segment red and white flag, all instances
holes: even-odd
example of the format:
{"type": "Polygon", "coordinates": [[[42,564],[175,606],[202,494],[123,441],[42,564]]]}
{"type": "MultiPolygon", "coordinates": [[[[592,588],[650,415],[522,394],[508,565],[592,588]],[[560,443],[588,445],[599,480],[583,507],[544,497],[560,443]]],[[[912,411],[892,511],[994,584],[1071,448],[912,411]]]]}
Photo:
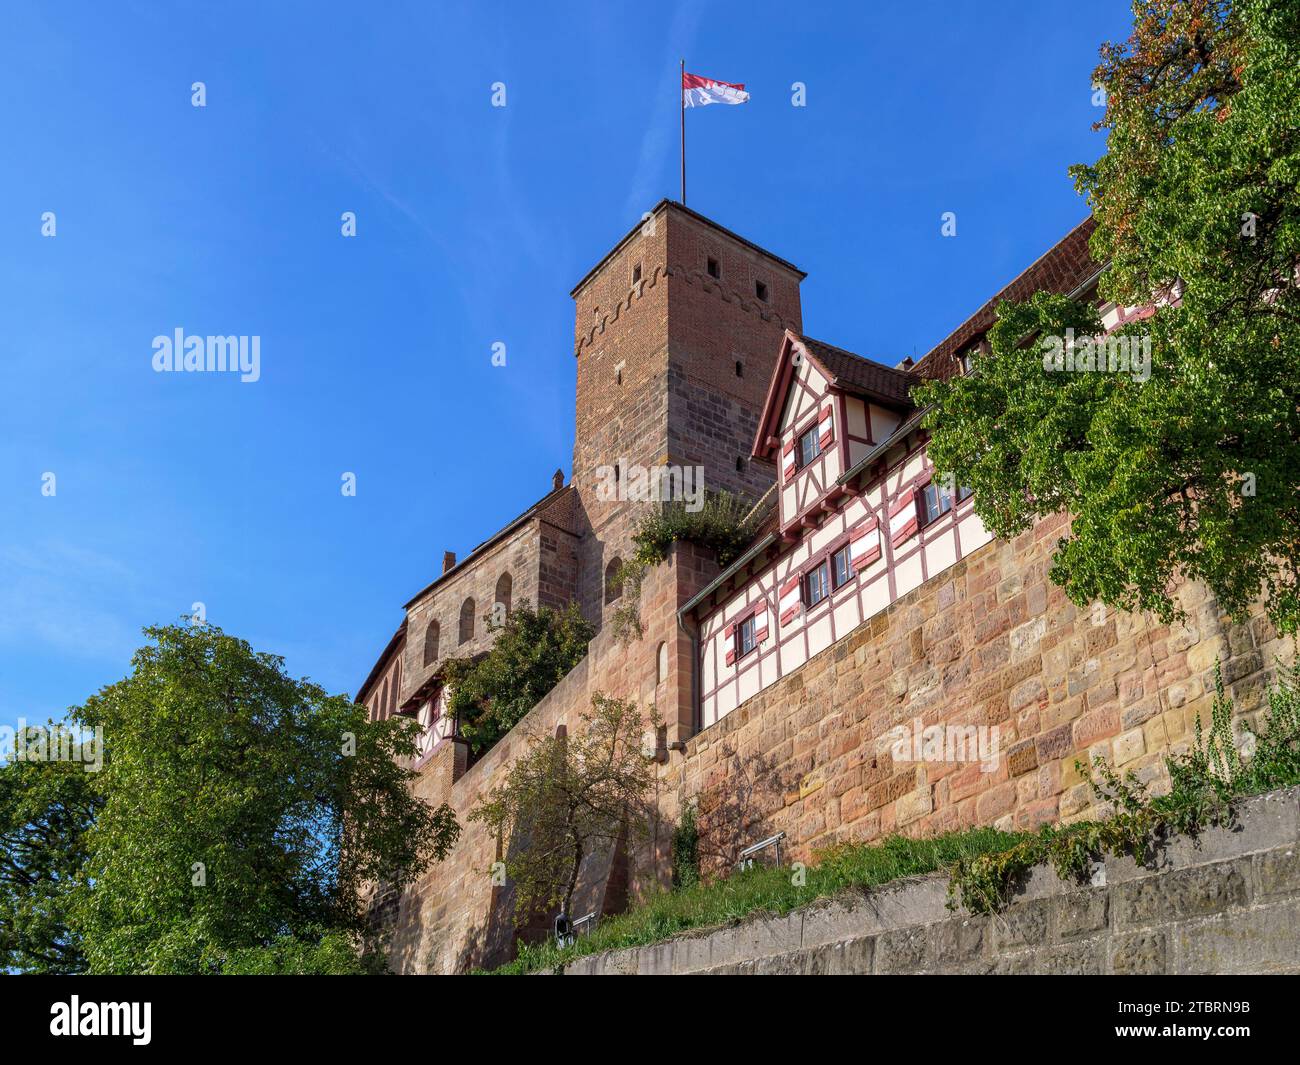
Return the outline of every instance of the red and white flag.
{"type": "Polygon", "coordinates": [[[749,95],[744,89],[744,85],[727,83],[684,72],[682,76],[683,107],[705,106],[713,103],[732,104],[742,104],[748,101],[749,95]]]}

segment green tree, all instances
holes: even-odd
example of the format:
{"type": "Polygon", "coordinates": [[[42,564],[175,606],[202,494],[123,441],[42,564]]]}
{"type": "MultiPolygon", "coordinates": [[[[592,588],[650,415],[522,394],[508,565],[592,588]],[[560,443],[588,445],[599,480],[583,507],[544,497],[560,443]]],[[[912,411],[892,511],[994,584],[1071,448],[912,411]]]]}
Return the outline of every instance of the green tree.
{"type": "MultiPolygon", "coordinates": [[[[82,884],[81,875],[88,858],[87,834],[102,803],[77,743],[73,760],[48,762],[20,760],[14,756],[0,768],[0,968],[40,974],[62,974],[83,971],[86,963],[80,940],[69,924],[69,908],[82,884]]],[[[40,733],[57,734],[57,725],[27,727],[24,746],[37,741],[40,733]]]]}
{"type": "Polygon", "coordinates": [[[505,779],[470,813],[470,820],[479,822],[511,843],[505,858],[506,875],[515,887],[515,910],[520,917],[554,907],[571,916],[572,899],[584,859],[601,849],[615,846],[622,835],[637,836],[645,832],[651,817],[649,798],[655,779],[654,764],[642,751],[643,729],[656,726],[653,716],[648,722],[633,703],[597,694],[574,736],[533,736],[529,749],[510,766],[505,779]]]}
{"type": "Polygon", "coordinates": [[[543,606],[534,610],[526,600],[517,604],[502,623],[494,619],[491,613],[485,614],[488,631],[496,634],[492,649],[477,659],[450,659],[443,665],[443,679],[449,691],[449,712],[457,719],[459,736],[468,742],[476,755],[485,752],[519,721],[587,654],[587,646],[596,632],[572,602],[562,611],[543,606]]]}
{"type": "Polygon", "coordinates": [[[363,886],[379,879],[401,888],[452,847],[460,830],[448,806],[433,810],[409,791],[413,774],[399,763],[414,754],[417,725],[402,719],[370,724],[364,708],[285,673],[282,661],[208,625],[146,628],[152,643],[135,652],[132,674],[69,711],[72,725],[101,732],[106,754],[102,771],[88,773],[80,766],[10,762],[0,768],[0,815],[6,855],[0,870],[0,919],[8,963],[16,968],[105,973],[197,973],[279,966],[296,971],[318,960],[323,971],[340,971],[340,943],[358,944],[364,931],[363,886]]]}
{"type": "Polygon", "coordinates": [[[1051,575],[1077,605],[1099,600],[1125,610],[1148,609],[1167,621],[1179,614],[1168,593],[1178,578],[1200,579],[1237,618],[1261,596],[1283,631],[1294,631],[1300,616],[1300,383],[1293,361],[1300,342],[1300,7],[1278,0],[1138,0],[1130,41],[1105,46],[1094,80],[1106,93],[1107,152],[1093,165],[1071,168],[1096,217],[1093,256],[1108,266],[1100,281],[1102,297],[1127,306],[1157,304],[1150,319],[1123,327],[1116,335],[1149,338],[1150,376],[1110,372],[1047,372],[1044,341],[1100,332],[1094,308],[1044,293],[1022,304],[1002,304],[989,338],[991,349],[968,376],[921,386],[913,397],[930,407],[931,455],[939,471],[974,489],[977,512],[999,537],[1015,536],[1042,516],[1069,511],[1070,534],[1058,542],[1051,575]]]}

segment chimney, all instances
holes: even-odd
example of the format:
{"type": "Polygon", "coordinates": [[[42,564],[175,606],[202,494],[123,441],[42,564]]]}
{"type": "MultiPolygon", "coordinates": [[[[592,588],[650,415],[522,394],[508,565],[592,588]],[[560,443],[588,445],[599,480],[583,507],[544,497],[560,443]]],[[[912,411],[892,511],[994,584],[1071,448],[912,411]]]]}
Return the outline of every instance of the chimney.
{"type": "Polygon", "coordinates": [[[914,364],[912,357],[905,357],[899,365],[899,368],[905,371],[910,371],[914,364]]]}
{"type": "Polygon", "coordinates": [[[455,567],[456,563],[456,553],[451,551],[445,551],[443,558],[442,574],[445,574],[455,567]]]}
{"type": "Polygon", "coordinates": [[[564,486],[564,475],[562,469],[558,469],[553,473],[552,484],[553,486],[552,491],[557,491],[564,486]]]}

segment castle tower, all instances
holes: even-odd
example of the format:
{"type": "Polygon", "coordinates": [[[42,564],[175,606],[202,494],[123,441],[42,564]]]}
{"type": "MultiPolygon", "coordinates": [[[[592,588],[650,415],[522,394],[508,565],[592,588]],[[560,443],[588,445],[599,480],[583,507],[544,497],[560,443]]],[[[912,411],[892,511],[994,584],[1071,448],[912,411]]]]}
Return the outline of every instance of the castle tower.
{"type": "Polygon", "coordinates": [[[616,605],[606,590],[606,573],[631,553],[631,536],[648,504],[622,497],[636,481],[637,467],[652,471],[664,466],[700,468],[704,489],[741,493],[755,499],[775,483],[775,466],[748,457],[784,329],[801,330],[800,286],[803,271],[676,202],[663,200],[578,283],[571,294],[575,302],[576,416],[573,475],[585,521],[579,548],[580,602],[587,617],[602,625],[616,605]],[[609,499],[611,483],[624,488],[609,499]]]}

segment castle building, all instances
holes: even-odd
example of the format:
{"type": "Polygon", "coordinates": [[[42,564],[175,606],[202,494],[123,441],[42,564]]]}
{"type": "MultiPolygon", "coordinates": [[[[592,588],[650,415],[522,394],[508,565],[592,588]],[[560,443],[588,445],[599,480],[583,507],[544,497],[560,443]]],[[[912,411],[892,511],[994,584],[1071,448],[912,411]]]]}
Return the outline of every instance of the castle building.
{"type": "MultiPolygon", "coordinates": [[[[1098,756],[1152,780],[1210,703],[1217,660],[1244,712],[1256,707],[1275,660],[1290,653],[1259,611],[1243,626],[1226,619],[1201,587],[1175,589],[1189,620],[1179,628],[1134,615],[1081,615],[1047,579],[1052,547],[1067,528],[1065,515],[1045,520],[1010,544],[991,538],[964,487],[936,480],[911,388],[921,380],[971,372],[1001,300],[1022,300],[1042,290],[1095,300],[1100,267],[1088,254],[1091,220],[1082,222],[916,363],[887,366],[806,336],[802,327],[799,268],[680,204],[664,199],[574,286],[576,417],[572,475],[460,560],[447,551],[439,574],[405,605],[404,616],[356,696],[374,718],[409,713],[424,725],[415,791],[431,803],[449,802],[466,828],[452,855],[403,893],[376,901],[390,935],[391,962],[402,972],[455,972],[508,957],[517,936],[508,893],[485,873],[510,845],[465,818],[534,735],[574,727],[596,692],[654,706],[665,726],[646,744],[658,761],[657,822],[648,848],[599,856],[583,867],[577,902],[585,915],[615,912],[631,893],[668,877],[667,837],[685,805],[695,804],[707,829],[734,846],[782,832],[789,855],[807,857],[833,842],[988,824],[1023,829],[1086,815],[1093,799],[1075,764],[1098,756]],[[507,735],[473,764],[448,717],[441,668],[448,658],[479,654],[491,645],[483,614],[501,615],[522,599],[557,607],[574,600],[598,630],[585,658],[507,735]],[[611,622],[624,596],[616,576],[649,502],[625,490],[635,477],[661,469],[700,470],[704,486],[752,499],[760,523],[754,540],[724,571],[710,551],[683,541],[647,573],[640,592],[641,635],[628,641],[611,622]],[[1002,746],[994,764],[926,763],[891,746],[900,728],[958,723],[999,728],[1002,746]]],[[[1110,328],[1141,311],[1101,305],[1103,323],[1110,328]]]]}

